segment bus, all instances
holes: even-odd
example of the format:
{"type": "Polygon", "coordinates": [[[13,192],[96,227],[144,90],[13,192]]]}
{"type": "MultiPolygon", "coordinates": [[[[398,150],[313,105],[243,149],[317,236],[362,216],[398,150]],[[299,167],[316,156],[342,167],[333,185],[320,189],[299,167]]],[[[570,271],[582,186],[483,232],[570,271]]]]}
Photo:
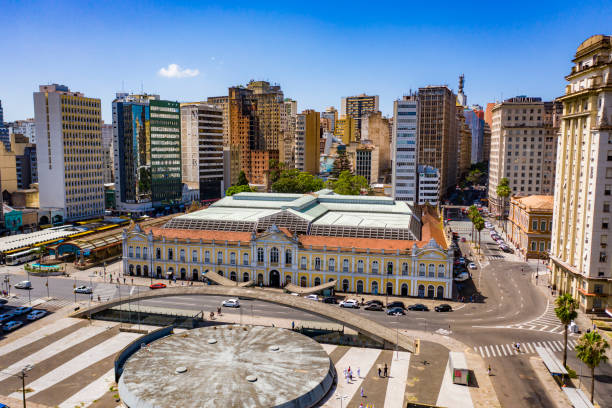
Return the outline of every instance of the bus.
{"type": "Polygon", "coordinates": [[[17,265],[33,260],[38,259],[39,256],[36,249],[30,249],[18,252],[6,255],[6,265],[17,265]]]}

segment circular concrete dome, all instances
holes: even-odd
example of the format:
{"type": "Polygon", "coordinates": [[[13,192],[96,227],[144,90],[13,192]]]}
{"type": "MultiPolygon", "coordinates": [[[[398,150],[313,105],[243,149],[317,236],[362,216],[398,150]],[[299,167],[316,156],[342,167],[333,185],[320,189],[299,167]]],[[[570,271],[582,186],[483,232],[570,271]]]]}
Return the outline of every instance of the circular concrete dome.
{"type": "Polygon", "coordinates": [[[195,329],[166,337],[152,343],[146,348],[142,348],[129,358],[125,365],[118,387],[121,399],[129,408],[204,407],[313,407],[328,393],[333,383],[335,369],[329,357],[320,344],[301,334],[278,328],[229,325],[195,329]],[[214,338],[216,342],[209,342],[214,338]]]}

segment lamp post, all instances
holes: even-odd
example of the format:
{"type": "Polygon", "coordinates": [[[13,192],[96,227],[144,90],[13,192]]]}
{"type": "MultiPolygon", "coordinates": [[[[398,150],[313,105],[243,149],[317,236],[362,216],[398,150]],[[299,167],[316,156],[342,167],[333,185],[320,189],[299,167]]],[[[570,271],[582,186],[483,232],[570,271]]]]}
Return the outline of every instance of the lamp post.
{"type": "Polygon", "coordinates": [[[340,400],[340,408],[344,407],[343,406],[343,400],[348,398],[348,396],[346,395],[340,396],[340,394],[336,394],[336,399],[340,400]]]}

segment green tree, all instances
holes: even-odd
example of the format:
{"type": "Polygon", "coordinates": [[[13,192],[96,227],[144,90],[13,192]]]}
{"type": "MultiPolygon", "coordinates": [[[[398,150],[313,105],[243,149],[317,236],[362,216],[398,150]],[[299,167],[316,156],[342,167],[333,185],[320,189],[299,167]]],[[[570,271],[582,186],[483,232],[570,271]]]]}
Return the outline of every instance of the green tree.
{"type": "Polygon", "coordinates": [[[472,223],[472,225],[471,240],[474,241],[474,219],[478,216],[480,215],[478,209],[475,205],[471,205],[468,209],[467,213],[468,217],[472,223]]]}
{"type": "Polygon", "coordinates": [[[605,339],[601,336],[599,332],[594,330],[588,333],[585,333],[579,338],[578,343],[575,347],[577,353],[577,357],[591,369],[591,403],[593,403],[594,397],[594,373],[595,369],[599,364],[608,360],[605,350],[610,346],[605,339]]]}
{"type": "Polygon", "coordinates": [[[480,249],[481,241],[480,236],[481,238],[481,232],[485,225],[485,222],[483,218],[479,213],[472,221],[474,227],[478,232],[478,250],[480,254],[480,249]]]}
{"type": "Polygon", "coordinates": [[[272,191],[280,193],[307,193],[320,190],[324,187],[324,182],[320,179],[307,172],[301,172],[296,169],[290,169],[282,171],[277,181],[271,185],[272,191]]]}
{"type": "Polygon", "coordinates": [[[241,170],[239,174],[238,181],[236,185],[239,186],[248,185],[249,183],[244,172],[244,171],[241,170]]]}
{"type": "Polygon", "coordinates": [[[480,184],[481,180],[482,180],[483,174],[478,168],[471,170],[466,178],[466,180],[474,185],[476,185],[480,184]]]}
{"type": "Polygon", "coordinates": [[[502,226],[503,231],[505,232],[505,217],[506,199],[510,196],[511,192],[508,179],[504,177],[500,181],[496,189],[496,192],[499,198],[502,200],[501,217],[503,223],[502,226]]]}
{"type": "Polygon", "coordinates": [[[269,164],[270,184],[272,184],[279,180],[282,172],[285,168],[285,163],[281,162],[280,162],[276,159],[270,159],[269,164]]]}
{"type": "Polygon", "coordinates": [[[337,149],[337,156],[334,161],[331,173],[331,177],[336,179],[339,178],[341,173],[345,171],[350,171],[351,169],[350,162],[345,149],[337,149]]]}
{"type": "Polygon", "coordinates": [[[248,184],[246,185],[237,185],[229,187],[226,192],[226,196],[230,196],[243,192],[252,192],[254,191],[248,184]]]}
{"type": "Polygon", "coordinates": [[[341,172],[337,180],[333,181],[331,180],[327,183],[329,188],[333,189],[334,192],[341,195],[358,195],[364,190],[369,190],[369,184],[365,178],[365,177],[357,175],[353,175],[347,170],[341,172]]]}
{"type": "MultiPolygon", "coordinates": [[[[39,258],[39,265],[42,265],[42,262],[44,258],[48,253],[48,250],[46,246],[45,245],[41,245],[36,248],[36,253],[38,254],[39,258]]],[[[39,268],[42,269],[42,267],[39,268]]]]}
{"type": "Polygon", "coordinates": [[[555,313],[557,317],[564,326],[564,342],[563,361],[563,365],[566,366],[567,360],[567,346],[568,326],[577,316],[576,310],[578,307],[578,303],[568,292],[558,297],[555,301],[555,313]]]}

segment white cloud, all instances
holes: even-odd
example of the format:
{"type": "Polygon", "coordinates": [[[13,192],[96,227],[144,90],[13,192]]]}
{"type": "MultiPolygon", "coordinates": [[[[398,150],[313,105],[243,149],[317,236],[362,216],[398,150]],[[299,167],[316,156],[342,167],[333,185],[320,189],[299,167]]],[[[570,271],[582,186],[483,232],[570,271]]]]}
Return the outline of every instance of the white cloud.
{"type": "Polygon", "coordinates": [[[194,69],[182,68],[177,64],[169,64],[168,67],[162,67],[158,72],[159,75],[164,77],[171,78],[188,78],[197,76],[200,73],[198,69],[194,69]]]}

